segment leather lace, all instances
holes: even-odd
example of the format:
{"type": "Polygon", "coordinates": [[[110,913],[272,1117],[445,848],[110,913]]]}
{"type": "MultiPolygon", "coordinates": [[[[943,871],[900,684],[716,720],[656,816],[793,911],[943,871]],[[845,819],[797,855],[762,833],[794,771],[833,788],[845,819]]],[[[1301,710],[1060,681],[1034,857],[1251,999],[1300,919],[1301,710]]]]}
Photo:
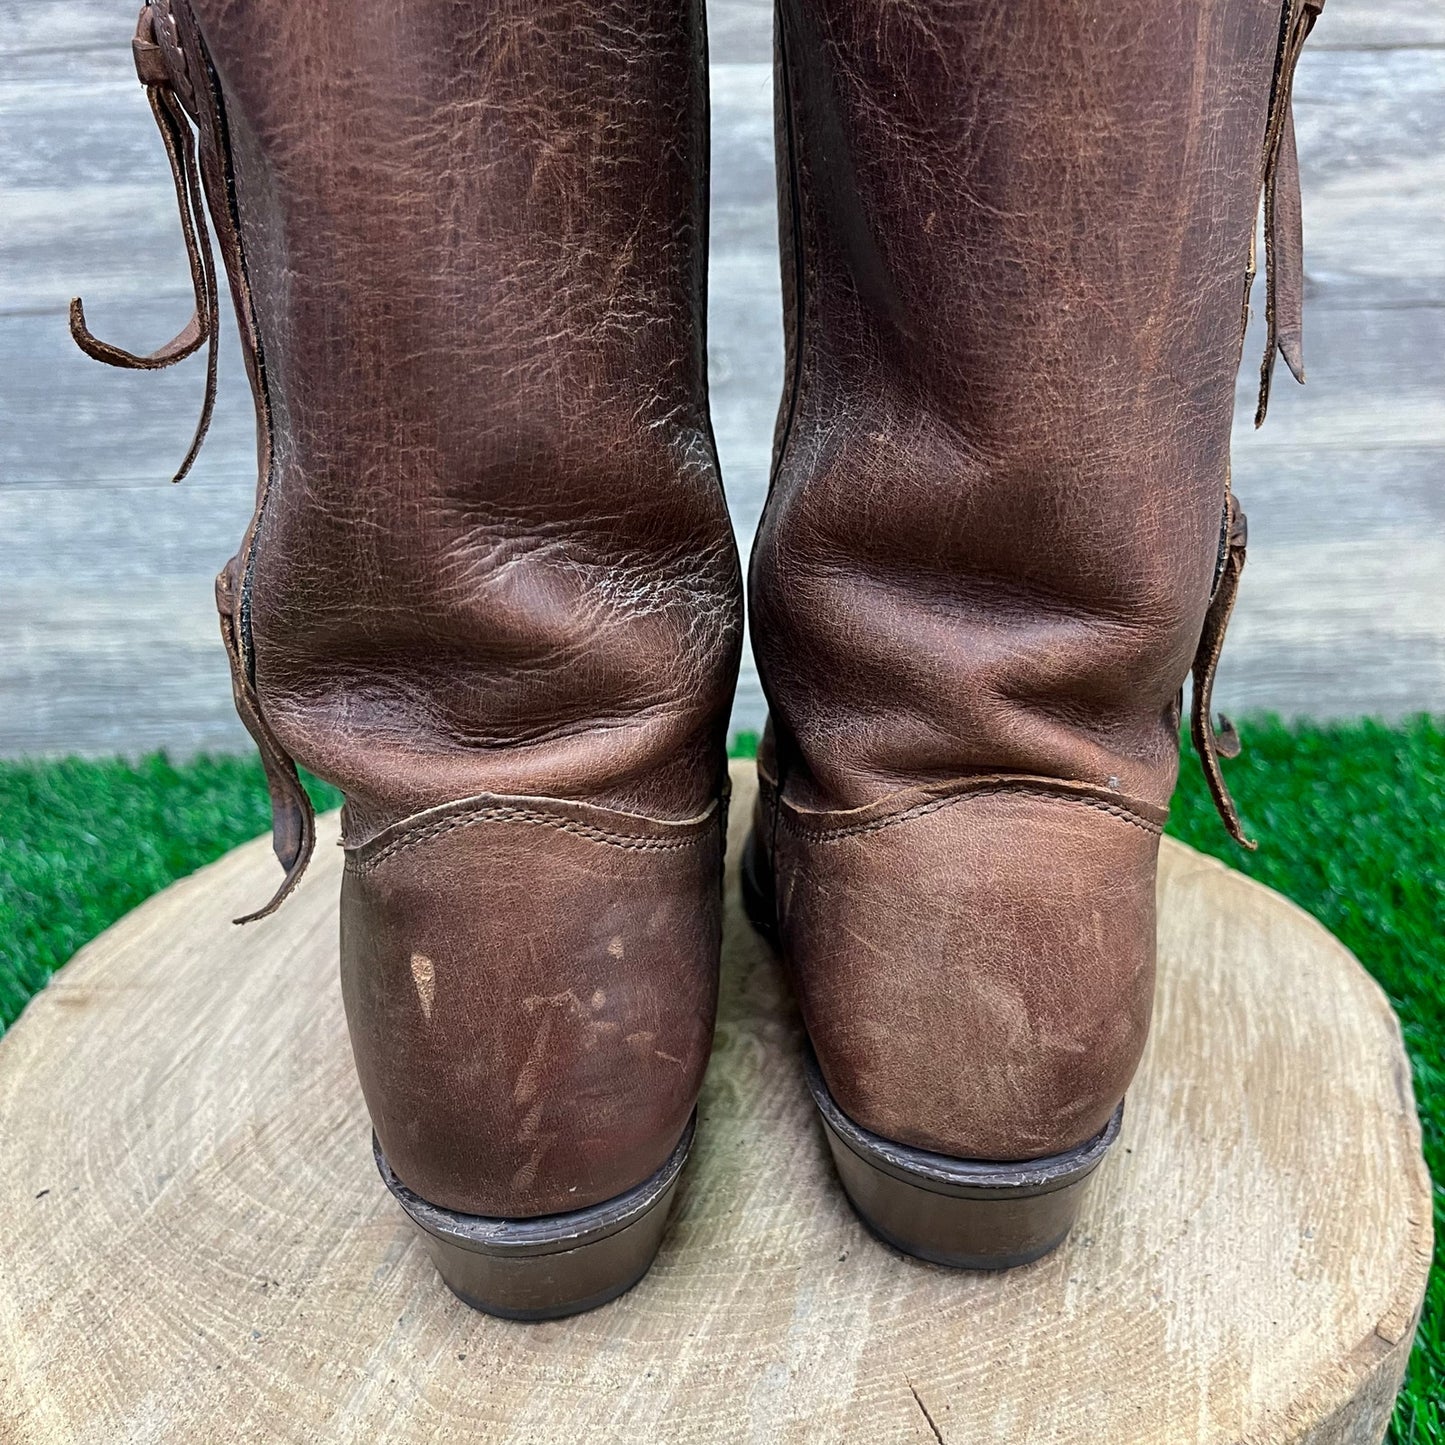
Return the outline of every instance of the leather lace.
{"type": "Polygon", "coordinates": [[[198,167],[196,144],[182,99],[171,77],[163,49],[156,39],[153,9],[148,3],[140,14],[132,46],[137,73],[145,91],[165,147],[173,179],[195,300],[193,315],[179,333],[152,353],[135,353],[99,339],[89,329],[80,297],[70,300],[69,325],[73,339],[86,354],[103,363],[124,369],[155,370],[171,366],[206,346],[207,372],[201,411],[192,441],[172,481],[180,482],[191,469],[210,426],[216,400],[219,318],[216,273],[198,167]]]}
{"type": "MultiPolygon", "coordinates": [[[[193,316],[173,339],[151,353],[137,354],[100,340],[88,328],[81,299],[70,302],[70,331],[80,348],[99,362],[127,369],[154,370],[169,366],[207,347],[207,377],[201,411],[193,440],[174,478],[177,483],[190,471],[210,426],[216,396],[219,307],[216,273],[192,121],[198,119],[197,99],[175,31],[175,22],[166,0],[146,0],[131,44],[138,77],[145,90],[169,159],[195,299],[193,316]]],[[[233,559],[217,578],[217,604],[231,672],[236,707],[261,756],[271,802],[273,847],[286,873],[277,892],[266,906],[235,921],[241,923],[268,916],[295,887],[313,852],[315,841],[314,810],[294,762],[263,716],[245,658],[239,622],[241,585],[240,559],[233,559]]]]}
{"type": "MultiPolygon", "coordinates": [[[[1261,367],[1255,426],[1261,425],[1267,413],[1276,355],[1282,355],[1292,375],[1302,384],[1305,378],[1302,350],[1303,250],[1299,173],[1292,112],[1292,88],[1298,57],[1323,7],[1324,0],[1287,0],[1281,19],[1281,32],[1265,128],[1263,182],[1264,228],[1266,256],[1266,345],[1261,367]]],[[[1227,485],[1219,559],[1210,601],[1192,667],[1191,738],[1217,811],[1232,839],[1252,851],[1258,845],[1244,833],[1238,811],[1223,776],[1220,759],[1239,755],[1239,735],[1228,717],[1211,718],[1212,694],[1228,625],[1236,601],[1247,548],[1247,525],[1244,511],[1227,485]]],[[[1242,326],[1248,323],[1248,296],[1255,276],[1255,248],[1251,237],[1242,326]]]]}
{"type": "Polygon", "coordinates": [[[1191,738],[1217,811],[1233,840],[1253,851],[1258,845],[1244,834],[1239,815],[1222,773],[1220,758],[1238,757],[1241,747],[1237,731],[1229,718],[1221,714],[1216,721],[1211,717],[1212,695],[1218,664],[1237,595],[1247,547],[1247,519],[1237,500],[1232,494],[1227,497],[1221,563],[1192,666],[1193,690],[1191,713],[1191,738]]]}
{"type": "Polygon", "coordinates": [[[1276,355],[1282,355],[1295,379],[1302,384],[1305,378],[1302,350],[1303,248],[1299,172],[1292,111],[1292,93],[1295,70],[1302,48],[1322,10],[1325,0],[1289,0],[1284,9],[1280,43],[1266,125],[1263,196],[1266,257],[1266,347],[1261,366],[1255,426],[1261,425],[1267,413],[1276,355]]]}

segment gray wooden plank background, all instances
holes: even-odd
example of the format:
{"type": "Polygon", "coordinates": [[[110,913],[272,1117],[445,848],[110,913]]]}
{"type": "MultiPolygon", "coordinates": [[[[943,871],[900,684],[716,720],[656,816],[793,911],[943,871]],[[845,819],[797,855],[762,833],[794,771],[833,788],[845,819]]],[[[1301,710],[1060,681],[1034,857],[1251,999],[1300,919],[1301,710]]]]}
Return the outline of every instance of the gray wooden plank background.
{"type": "MultiPolygon", "coordinates": [[[[188,288],[166,165],[129,57],[132,0],[0,0],[0,615],[0,754],[187,752],[247,745],[232,711],[210,594],[212,577],[242,535],[255,482],[252,417],[233,326],[226,337],[216,427],[191,479],[177,489],[166,484],[194,423],[202,381],[199,359],[157,375],[117,373],[83,358],[65,335],[66,298],[82,293],[95,328],[118,342],[149,347],[178,328],[188,310],[188,288]]],[[[1234,478],[1251,517],[1250,563],[1217,694],[1226,710],[1260,707],[1323,717],[1445,709],[1445,7],[1390,0],[1331,0],[1297,75],[1306,231],[1308,388],[1278,383],[1270,423],[1257,435],[1249,425],[1259,337],[1250,336],[1241,381],[1234,478]]],[[[773,415],[782,377],[772,164],[769,5],[762,0],[718,0],[712,6],[714,193],[710,358],[716,428],[739,541],[745,555],[765,492],[773,415]]],[[[750,662],[742,677],[734,726],[759,726],[763,702],[750,662]]]]}

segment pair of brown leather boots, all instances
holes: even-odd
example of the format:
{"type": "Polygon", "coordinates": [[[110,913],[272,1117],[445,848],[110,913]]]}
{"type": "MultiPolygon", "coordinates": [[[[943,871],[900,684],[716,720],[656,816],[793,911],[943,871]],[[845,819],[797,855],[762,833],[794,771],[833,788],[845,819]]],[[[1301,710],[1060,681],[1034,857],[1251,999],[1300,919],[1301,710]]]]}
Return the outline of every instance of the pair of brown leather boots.
{"type": "MultiPolygon", "coordinates": [[[[345,791],[342,991],[381,1170],[457,1294],[491,1312],[530,1319],[582,1310],[626,1290],[650,1264],[690,1138],[715,1015],[726,794],[725,734],[742,641],[742,583],[710,434],[705,359],[707,80],[702,0],[151,0],[140,19],[135,56],[171,158],[197,299],[196,318],[160,352],[137,357],[94,339],[76,302],[71,324],[82,347],[114,365],[161,366],[210,347],[209,415],[219,303],[207,214],[228,272],[258,412],[260,481],[255,517],[217,592],[238,707],[266,762],[286,894],[312,851],[313,821],[298,762],[345,791]]],[[[1228,443],[1261,194],[1267,211],[1269,344],[1299,373],[1300,238],[1290,99],[1292,68],[1320,0],[1036,0],[779,0],[775,99],[788,361],[772,486],[750,565],[753,642],[771,713],[743,882],[750,912],[786,957],[814,1051],[810,1080],[845,1187],[870,1226],[904,1250],[947,1264],[994,1267],[1034,1258],[1064,1236],[1086,1177],[1111,1142],[1147,1030],[1153,980],[1155,855],[1178,765],[1183,681],[1194,671],[1193,736],[1224,816],[1237,834],[1208,713],[1211,682],[1244,556],[1243,516],[1229,494],[1228,443]]]]}

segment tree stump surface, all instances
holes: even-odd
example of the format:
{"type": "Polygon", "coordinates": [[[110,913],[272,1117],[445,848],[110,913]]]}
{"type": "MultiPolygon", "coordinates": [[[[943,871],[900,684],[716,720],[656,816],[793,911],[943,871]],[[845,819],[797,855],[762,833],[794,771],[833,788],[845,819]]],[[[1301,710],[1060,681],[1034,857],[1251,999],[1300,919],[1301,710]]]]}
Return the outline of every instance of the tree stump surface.
{"type": "Polygon", "coordinates": [[[1375,1442],[1383,1434],[1409,1349],[1430,1263],[1430,1189],[1399,1029],[1384,996],[1339,942],[1290,902],[1180,844],[1165,842],[1160,873],[1160,973],[1153,1032],[1116,1148],[1095,1177],[1075,1232],[1054,1256],[1004,1275],[957,1274],[902,1258],[864,1232],[837,1189],[799,1068],[800,1026],[773,959],[741,917],[735,854],[752,807],[752,767],[736,764],[721,1017],[692,1156],[666,1243],[652,1273],[625,1298],[581,1318],[539,1325],[508,1324],[474,1313],[449,1296],[376,1174],[336,984],[338,847],[323,847],[293,900],[262,924],[230,925],[275,885],[268,841],[250,843],[150,900],[80,952],[0,1042],[0,1220],[0,1438],[25,1442],[225,1441],[772,1442],[1158,1442],[1375,1442]]]}

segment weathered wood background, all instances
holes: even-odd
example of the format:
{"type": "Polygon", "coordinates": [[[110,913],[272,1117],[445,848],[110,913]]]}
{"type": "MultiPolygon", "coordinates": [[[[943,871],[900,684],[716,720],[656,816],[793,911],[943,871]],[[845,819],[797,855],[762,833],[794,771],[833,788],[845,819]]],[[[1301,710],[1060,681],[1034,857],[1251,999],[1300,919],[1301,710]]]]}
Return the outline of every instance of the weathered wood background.
{"type": "MultiPolygon", "coordinates": [[[[83,293],[94,325],[118,342],[147,347],[175,331],[188,310],[188,289],[167,168],[128,54],[135,0],[0,0],[0,675],[0,754],[240,747],[210,597],[213,573],[234,549],[249,513],[254,477],[252,418],[233,327],[227,334],[216,428],[190,481],[172,490],[166,483],[194,424],[202,381],[199,359],[155,376],[99,368],[72,347],[64,329],[67,297],[83,293]]],[[[1445,710],[1445,104],[1445,5],[1403,0],[1331,0],[1298,71],[1297,100],[1307,237],[1309,388],[1280,383],[1269,424],[1258,436],[1248,427],[1257,338],[1249,339],[1234,474],[1251,519],[1251,561],[1217,696],[1228,710],[1262,707],[1319,716],[1445,710]]],[[[739,540],[745,553],[765,492],[769,438],[782,372],[773,193],[767,0],[717,0],[712,9],[714,168],[711,359],[716,427],[739,540]]],[[[742,676],[735,726],[758,726],[762,699],[750,663],[742,676]]]]}

